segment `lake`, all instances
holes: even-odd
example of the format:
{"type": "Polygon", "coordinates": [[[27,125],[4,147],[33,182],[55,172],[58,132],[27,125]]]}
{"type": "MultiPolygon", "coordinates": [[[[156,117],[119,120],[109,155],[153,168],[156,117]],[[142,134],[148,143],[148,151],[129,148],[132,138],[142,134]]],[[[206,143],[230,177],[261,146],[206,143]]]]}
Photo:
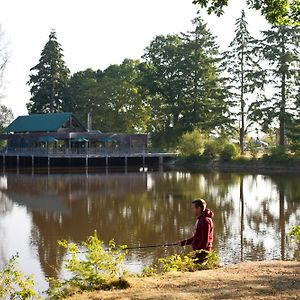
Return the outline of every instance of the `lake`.
{"type": "MultiPolygon", "coordinates": [[[[209,208],[214,211],[215,235],[214,248],[225,264],[247,260],[284,259],[299,257],[296,247],[287,236],[290,226],[300,223],[300,174],[257,174],[186,171],[155,171],[143,172],[135,171],[129,172],[114,170],[70,173],[57,172],[53,174],[33,173],[8,173],[0,175],[0,266],[6,263],[10,257],[18,252],[20,257],[20,264],[23,271],[34,274],[40,290],[46,289],[45,276],[57,276],[61,274],[65,251],[57,245],[57,240],[64,239],[78,243],[97,230],[100,238],[106,242],[114,238],[118,244],[125,244],[129,246],[142,246],[176,242],[191,235],[193,230],[195,220],[191,215],[191,200],[200,196],[207,200],[209,208]]],[[[126,266],[131,272],[139,272],[156,258],[189,251],[178,246],[165,248],[157,248],[130,250],[126,266]]]]}

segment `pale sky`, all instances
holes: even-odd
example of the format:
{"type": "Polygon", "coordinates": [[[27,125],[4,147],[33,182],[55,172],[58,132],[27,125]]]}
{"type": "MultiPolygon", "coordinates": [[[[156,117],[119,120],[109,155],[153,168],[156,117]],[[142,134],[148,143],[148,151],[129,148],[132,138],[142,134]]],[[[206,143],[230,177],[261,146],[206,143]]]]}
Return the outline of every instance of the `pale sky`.
{"type": "MultiPolygon", "coordinates": [[[[191,21],[196,15],[197,7],[192,4],[192,0],[0,0],[0,23],[5,32],[11,55],[5,78],[6,87],[4,93],[3,103],[12,108],[15,115],[28,114],[25,105],[30,96],[27,84],[30,68],[37,64],[42,49],[47,40],[51,29],[55,29],[64,52],[66,63],[72,73],[87,68],[104,69],[111,64],[121,63],[124,58],[138,59],[143,54],[143,50],[156,35],[181,32],[191,29],[191,21]]],[[[203,16],[208,23],[222,49],[226,47],[233,37],[235,19],[240,16],[241,10],[244,6],[244,0],[230,0],[230,6],[226,9],[223,17],[208,16],[203,12],[203,16]]],[[[256,11],[248,11],[247,16],[250,33],[257,37],[260,30],[266,29],[268,25],[262,16],[256,11]]]]}

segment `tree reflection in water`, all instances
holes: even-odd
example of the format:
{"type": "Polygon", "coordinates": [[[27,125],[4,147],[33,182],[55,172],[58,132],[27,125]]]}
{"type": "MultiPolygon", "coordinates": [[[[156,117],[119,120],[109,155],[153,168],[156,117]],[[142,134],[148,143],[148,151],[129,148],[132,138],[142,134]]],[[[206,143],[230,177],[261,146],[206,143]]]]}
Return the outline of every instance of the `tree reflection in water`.
{"type": "MultiPolygon", "coordinates": [[[[120,244],[126,244],[130,246],[170,243],[191,235],[194,221],[190,215],[190,203],[193,198],[200,197],[206,198],[210,207],[215,213],[215,248],[225,263],[243,260],[272,259],[277,258],[285,259],[296,255],[296,249],[286,241],[286,234],[289,228],[300,221],[300,177],[293,175],[286,176],[227,173],[196,173],[171,171],[173,172],[86,174],[58,174],[48,175],[8,174],[2,177],[0,187],[0,209],[1,215],[8,213],[14,205],[25,207],[31,224],[31,244],[19,247],[31,247],[31,251],[37,251],[41,267],[45,276],[57,276],[60,271],[65,252],[57,245],[57,240],[64,239],[75,242],[81,242],[96,229],[105,242],[113,238],[120,244]]],[[[141,266],[151,262],[155,258],[171,254],[183,250],[177,247],[131,251],[128,263],[132,269],[138,270],[141,266]]],[[[1,249],[5,252],[5,245],[1,245],[1,249]]],[[[7,222],[5,226],[14,226],[7,222]]]]}

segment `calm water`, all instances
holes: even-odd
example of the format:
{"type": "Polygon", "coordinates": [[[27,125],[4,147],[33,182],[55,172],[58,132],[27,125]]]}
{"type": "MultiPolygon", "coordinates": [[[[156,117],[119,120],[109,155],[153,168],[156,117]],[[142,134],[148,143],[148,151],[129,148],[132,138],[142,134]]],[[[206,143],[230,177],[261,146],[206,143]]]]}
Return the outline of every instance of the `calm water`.
{"type": "MultiPolygon", "coordinates": [[[[3,174],[0,178],[0,266],[6,263],[10,256],[19,251],[21,267],[25,272],[34,274],[41,290],[46,288],[44,276],[55,276],[61,273],[65,252],[57,246],[57,240],[64,239],[75,242],[83,240],[96,229],[105,242],[114,237],[118,244],[132,246],[174,242],[191,235],[195,221],[190,215],[190,201],[196,197],[202,197],[208,200],[209,206],[215,213],[215,240],[214,247],[225,264],[243,260],[286,259],[300,255],[295,246],[290,243],[286,235],[291,226],[300,223],[300,175],[290,174],[282,175],[258,175],[231,173],[207,173],[167,171],[142,173],[138,172],[131,172],[65,174],[3,174]]],[[[139,271],[155,258],[185,250],[177,246],[168,248],[130,251],[127,266],[131,271],[139,271]]]]}

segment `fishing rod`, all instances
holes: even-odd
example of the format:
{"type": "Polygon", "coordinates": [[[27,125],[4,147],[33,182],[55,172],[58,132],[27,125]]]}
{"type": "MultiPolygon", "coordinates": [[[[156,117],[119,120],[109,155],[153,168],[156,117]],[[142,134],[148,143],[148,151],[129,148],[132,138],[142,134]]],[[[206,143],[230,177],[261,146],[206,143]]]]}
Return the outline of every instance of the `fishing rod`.
{"type": "Polygon", "coordinates": [[[143,249],[152,248],[167,247],[178,245],[178,243],[171,243],[167,244],[153,245],[142,246],[138,246],[126,247],[125,250],[132,250],[143,249]]]}
{"type": "MultiPolygon", "coordinates": [[[[163,244],[155,245],[139,246],[126,247],[126,249],[124,246],[124,250],[136,250],[140,249],[155,248],[162,248],[166,247],[175,246],[179,244],[178,241],[177,243],[173,243],[163,244]]],[[[82,250],[79,252],[83,254],[88,252],[88,250],[83,250],[82,252],[82,250]]]]}

